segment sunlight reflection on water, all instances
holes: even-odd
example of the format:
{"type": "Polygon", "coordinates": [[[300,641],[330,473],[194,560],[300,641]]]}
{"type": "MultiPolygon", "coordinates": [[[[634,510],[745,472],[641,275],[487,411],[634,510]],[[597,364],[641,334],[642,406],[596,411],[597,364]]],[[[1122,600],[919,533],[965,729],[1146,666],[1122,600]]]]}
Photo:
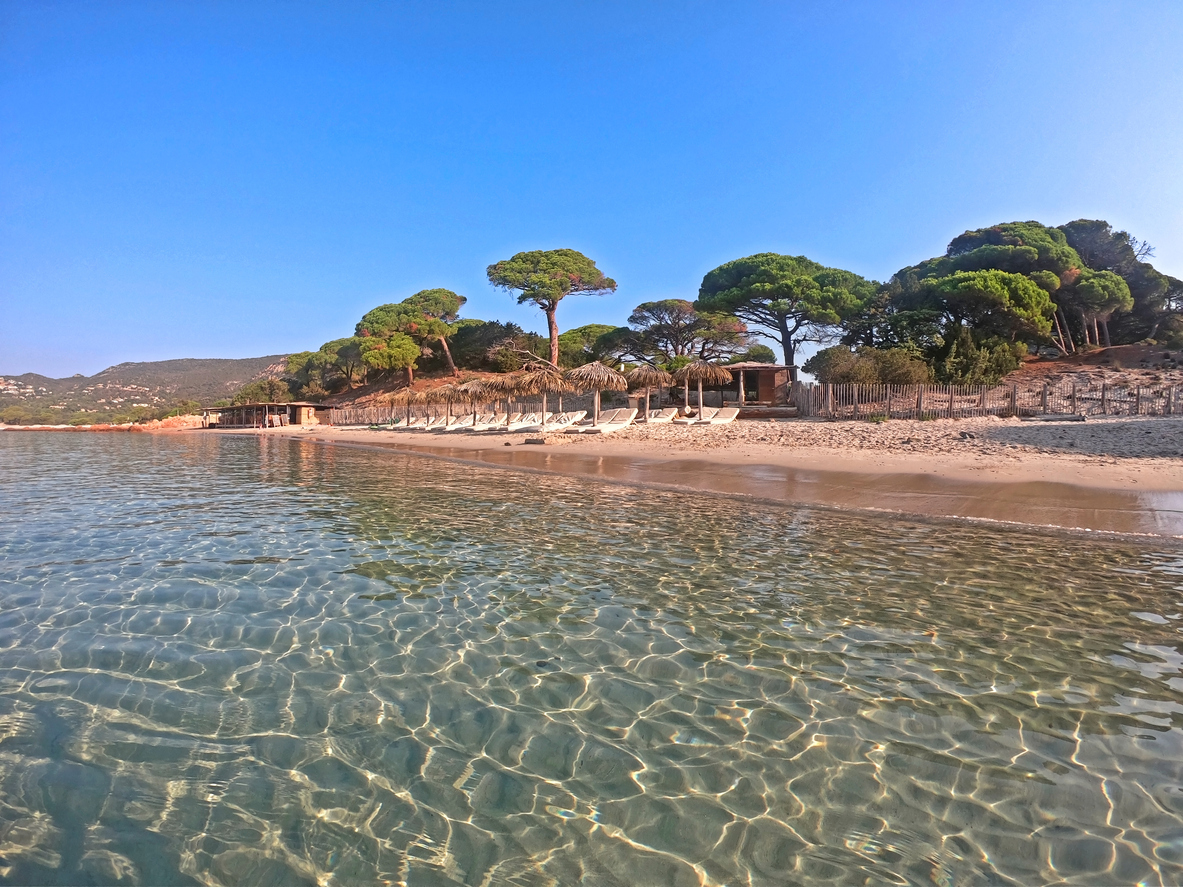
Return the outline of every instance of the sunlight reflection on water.
{"type": "Polygon", "coordinates": [[[1167,543],[1147,544],[757,505],[284,441],[237,437],[19,434],[0,437],[0,507],[20,518],[0,540],[0,878],[11,883],[779,884],[816,881],[914,883],[1176,883],[1183,878],[1183,665],[1183,552],[1167,543]]]}

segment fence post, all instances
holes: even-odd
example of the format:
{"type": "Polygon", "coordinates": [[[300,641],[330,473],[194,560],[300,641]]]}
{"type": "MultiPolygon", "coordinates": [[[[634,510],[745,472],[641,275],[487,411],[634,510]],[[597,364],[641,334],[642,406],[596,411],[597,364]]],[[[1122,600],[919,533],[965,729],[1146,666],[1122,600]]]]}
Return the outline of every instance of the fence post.
{"type": "Polygon", "coordinates": [[[886,419],[891,420],[892,404],[892,387],[890,384],[886,386],[886,419]]]}
{"type": "Polygon", "coordinates": [[[1174,409],[1174,399],[1175,385],[1168,386],[1166,405],[1166,415],[1173,415],[1174,409]]]}
{"type": "Polygon", "coordinates": [[[916,413],[915,418],[918,420],[923,418],[923,414],[924,386],[920,384],[917,388],[916,413]]]}
{"type": "Polygon", "coordinates": [[[827,418],[833,418],[833,387],[832,383],[826,383],[824,391],[824,408],[827,418]]]}
{"type": "Polygon", "coordinates": [[[1101,412],[1102,416],[1107,415],[1108,384],[1103,381],[1101,389],[1101,412]]]}
{"type": "Polygon", "coordinates": [[[1142,388],[1140,385],[1135,387],[1134,415],[1140,415],[1141,397],[1142,388]]]}
{"type": "Polygon", "coordinates": [[[1011,389],[1010,405],[1011,415],[1018,417],[1017,396],[1017,385],[1012,384],[1011,389]]]}
{"type": "Polygon", "coordinates": [[[1048,410],[1048,384],[1044,382],[1041,395],[1041,410],[1043,414],[1047,414],[1048,410]]]}
{"type": "Polygon", "coordinates": [[[852,418],[858,419],[859,415],[860,387],[858,383],[854,383],[852,393],[852,418]]]}
{"type": "Polygon", "coordinates": [[[1071,407],[1073,415],[1077,414],[1078,402],[1077,383],[1073,382],[1071,392],[1071,407]]]}

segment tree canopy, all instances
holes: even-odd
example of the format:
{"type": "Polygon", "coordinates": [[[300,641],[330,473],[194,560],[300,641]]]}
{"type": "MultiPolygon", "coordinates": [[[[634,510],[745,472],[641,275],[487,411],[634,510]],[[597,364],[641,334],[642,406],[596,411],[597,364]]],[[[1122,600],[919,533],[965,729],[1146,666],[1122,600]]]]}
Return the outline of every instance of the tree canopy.
{"type": "Polygon", "coordinates": [[[547,319],[550,342],[550,362],[558,367],[560,359],[559,334],[556,316],[558,303],[569,294],[603,294],[616,290],[616,282],[602,273],[591,259],[571,248],[542,251],[521,252],[509,259],[487,266],[487,276],[490,283],[499,288],[518,292],[517,304],[533,303],[543,310],[547,319]]]}
{"type": "Polygon", "coordinates": [[[797,349],[805,342],[822,342],[845,319],[854,315],[873,298],[877,285],[849,271],[826,267],[805,257],[763,253],[728,262],[711,271],[704,277],[695,306],[699,311],[730,314],[771,337],[781,345],[786,363],[791,366],[794,381],[797,375],[795,364],[797,349]]]}
{"type": "MultiPolygon", "coordinates": [[[[356,335],[363,337],[375,337],[388,340],[397,333],[414,341],[420,347],[417,356],[432,356],[432,344],[438,344],[445,356],[449,368],[454,376],[457,372],[447,340],[452,333],[460,308],[467,302],[466,298],[446,289],[438,288],[420,291],[400,302],[378,306],[365,314],[355,328],[356,335]]],[[[405,343],[391,343],[388,349],[369,348],[367,354],[389,349],[401,354],[406,351],[405,343]]],[[[398,368],[407,369],[409,381],[414,378],[415,358],[408,363],[400,361],[398,368]]],[[[395,367],[381,367],[388,370],[395,367]]]]}

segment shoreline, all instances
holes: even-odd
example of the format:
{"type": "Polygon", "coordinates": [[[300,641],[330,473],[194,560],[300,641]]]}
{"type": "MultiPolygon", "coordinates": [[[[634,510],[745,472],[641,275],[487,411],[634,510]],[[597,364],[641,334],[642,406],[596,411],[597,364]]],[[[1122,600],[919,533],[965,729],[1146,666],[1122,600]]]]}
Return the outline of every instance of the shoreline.
{"type": "MultiPolygon", "coordinates": [[[[647,486],[791,504],[915,516],[987,521],[1019,526],[1183,539],[1183,458],[1155,456],[1118,457],[1105,453],[1040,453],[1009,442],[1009,458],[1000,458],[988,434],[976,435],[973,426],[963,420],[948,424],[892,422],[893,427],[828,423],[820,430],[831,446],[778,446],[753,438],[761,422],[709,428],[662,427],[629,429],[611,437],[548,435],[545,445],[525,444],[528,434],[449,434],[324,426],[223,430],[227,434],[255,434],[447,459],[470,464],[566,475],[643,487],[647,486]],[[930,436],[956,434],[953,450],[920,440],[917,453],[892,449],[893,442],[915,439],[915,424],[930,436]],[[975,435],[971,440],[959,437],[963,430],[975,435]]],[[[1126,419],[1094,424],[1086,433],[1105,435],[1105,428],[1146,436],[1147,429],[1126,419]]],[[[1183,446],[1183,421],[1157,419],[1167,446],[1183,446]]],[[[1022,435],[1060,436],[1066,429],[1018,429],[1022,435]]],[[[804,422],[782,424],[787,434],[799,433],[804,422]]],[[[1016,424],[981,422],[1013,429],[1016,424]]]]}

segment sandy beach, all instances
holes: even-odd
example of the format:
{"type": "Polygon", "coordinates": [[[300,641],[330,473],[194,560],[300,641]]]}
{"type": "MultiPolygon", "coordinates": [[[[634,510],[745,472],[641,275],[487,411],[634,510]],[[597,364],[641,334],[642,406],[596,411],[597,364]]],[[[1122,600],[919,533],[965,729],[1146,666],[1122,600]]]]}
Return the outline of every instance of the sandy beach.
{"type": "Polygon", "coordinates": [[[584,475],[617,482],[657,485],[783,501],[1121,532],[1183,535],[1183,419],[1145,418],[1043,423],[983,417],[971,420],[899,421],[880,423],[797,420],[737,422],[722,426],[637,425],[610,436],[550,434],[542,444],[526,442],[537,434],[389,431],[321,426],[249,432],[401,451],[520,469],[584,475]]]}

